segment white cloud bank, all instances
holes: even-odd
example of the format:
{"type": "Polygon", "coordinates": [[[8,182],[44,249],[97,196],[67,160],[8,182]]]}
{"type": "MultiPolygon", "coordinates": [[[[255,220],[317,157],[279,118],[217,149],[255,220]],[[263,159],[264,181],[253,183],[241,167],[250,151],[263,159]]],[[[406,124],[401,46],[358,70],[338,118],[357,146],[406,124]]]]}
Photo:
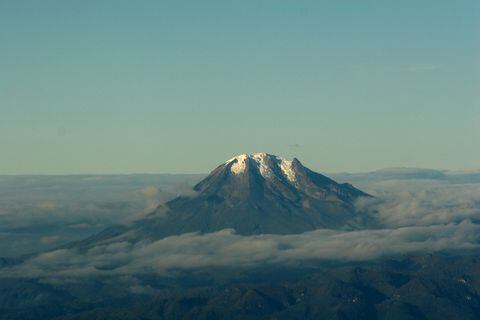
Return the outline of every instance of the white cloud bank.
{"type": "Polygon", "coordinates": [[[293,235],[272,235],[242,236],[229,229],[209,234],[193,233],[173,236],[156,241],[135,243],[121,242],[93,247],[86,252],[81,253],[74,249],[63,249],[41,254],[16,267],[0,269],[0,276],[57,277],[64,277],[102,275],[122,275],[148,273],[168,274],[171,270],[199,268],[213,266],[233,266],[242,267],[257,266],[268,263],[292,264],[311,259],[353,261],[376,259],[380,257],[423,252],[433,252],[445,250],[479,249],[480,225],[476,223],[480,217],[480,184],[455,185],[436,181],[385,181],[367,186],[366,191],[376,195],[377,199],[360,202],[358,207],[377,216],[383,226],[382,229],[354,231],[320,230],[293,235]]]}

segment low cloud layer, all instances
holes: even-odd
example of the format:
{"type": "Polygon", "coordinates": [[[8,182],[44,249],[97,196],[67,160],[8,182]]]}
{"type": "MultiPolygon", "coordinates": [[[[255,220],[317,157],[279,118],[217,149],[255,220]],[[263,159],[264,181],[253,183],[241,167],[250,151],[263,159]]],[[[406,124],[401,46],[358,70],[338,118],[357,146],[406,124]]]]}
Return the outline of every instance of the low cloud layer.
{"type": "Polygon", "coordinates": [[[126,223],[144,216],[150,212],[158,205],[174,197],[193,184],[200,177],[179,175],[120,175],[102,176],[98,175],[86,176],[0,176],[0,257],[10,257],[50,249],[65,243],[81,239],[98,232],[113,224],[126,223]]]}
{"type": "Polygon", "coordinates": [[[375,199],[363,199],[357,202],[357,207],[361,210],[365,210],[374,214],[385,227],[392,228],[408,226],[425,226],[450,223],[458,223],[467,219],[478,222],[480,218],[480,184],[454,184],[431,180],[391,180],[366,184],[365,187],[371,194],[375,195],[375,199]]]}
{"type": "MultiPolygon", "coordinates": [[[[373,230],[351,231],[320,230],[294,235],[274,235],[242,236],[229,229],[209,234],[192,233],[169,237],[153,242],[118,242],[107,245],[100,245],[81,253],[74,249],[63,249],[41,254],[16,267],[0,269],[0,276],[55,277],[72,277],[153,273],[166,275],[173,271],[216,266],[254,267],[266,264],[297,264],[310,259],[349,261],[369,260],[383,257],[414,253],[478,249],[480,244],[480,184],[457,184],[435,180],[382,180],[358,186],[377,197],[357,202],[357,207],[367,214],[376,216],[382,227],[373,230]]],[[[151,187],[147,195],[156,193],[151,187]]]]}
{"type": "Polygon", "coordinates": [[[43,254],[13,269],[4,269],[0,274],[12,276],[51,277],[93,276],[98,275],[156,273],[165,274],[175,269],[189,269],[213,266],[227,266],[246,267],[269,263],[290,264],[312,259],[352,261],[373,259],[389,255],[457,249],[477,249],[480,226],[467,221],[456,224],[417,227],[405,227],[394,229],[371,230],[344,232],[329,230],[318,230],[297,235],[275,235],[241,236],[228,229],[204,235],[192,233],[169,237],[150,243],[141,243],[133,244],[122,242],[92,248],[86,253],[80,253],[75,249],[67,249],[54,251],[43,254]]]}

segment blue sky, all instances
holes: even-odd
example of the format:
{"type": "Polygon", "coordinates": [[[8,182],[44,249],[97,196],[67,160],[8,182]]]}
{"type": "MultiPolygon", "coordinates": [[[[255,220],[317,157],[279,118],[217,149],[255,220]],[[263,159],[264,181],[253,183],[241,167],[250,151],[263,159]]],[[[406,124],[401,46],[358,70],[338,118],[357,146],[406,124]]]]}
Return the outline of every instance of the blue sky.
{"type": "Polygon", "coordinates": [[[480,169],[480,1],[273,1],[27,1],[1,0],[0,8],[0,174],[33,173],[49,174],[56,173],[206,172],[235,154],[263,151],[289,157],[295,156],[311,168],[321,171],[363,171],[394,166],[423,167],[447,169],[480,169]]]}

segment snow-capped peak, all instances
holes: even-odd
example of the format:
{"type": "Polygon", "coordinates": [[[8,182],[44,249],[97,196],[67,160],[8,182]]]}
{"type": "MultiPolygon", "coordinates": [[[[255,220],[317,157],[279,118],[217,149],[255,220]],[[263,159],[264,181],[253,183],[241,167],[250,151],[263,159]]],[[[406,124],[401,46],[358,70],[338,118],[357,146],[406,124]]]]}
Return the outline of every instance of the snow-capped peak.
{"type": "Polygon", "coordinates": [[[235,174],[239,174],[243,173],[246,169],[246,165],[247,159],[251,159],[258,169],[261,175],[265,178],[272,178],[276,176],[275,169],[273,166],[277,165],[281,172],[289,181],[294,182],[296,181],[295,172],[292,165],[292,161],[287,159],[265,153],[255,153],[251,154],[242,154],[228,160],[225,164],[230,164],[236,160],[236,162],[232,164],[230,168],[231,172],[235,174]]]}

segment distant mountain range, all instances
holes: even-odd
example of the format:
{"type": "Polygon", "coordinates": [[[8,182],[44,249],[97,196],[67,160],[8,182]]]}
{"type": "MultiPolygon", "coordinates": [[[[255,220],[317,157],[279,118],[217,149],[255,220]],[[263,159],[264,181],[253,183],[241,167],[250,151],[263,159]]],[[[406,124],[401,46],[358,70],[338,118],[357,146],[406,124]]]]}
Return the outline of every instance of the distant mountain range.
{"type": "Polygon", "coordinates": [[[369,172],[351,173],[332,173],[331,176],[336,179],[342,181],[357,182],[364,183],[377,181],[394,180],[437,180],[449,183],[480,183],[480,171],[476,170],[466,171],[461,171],[441,170],[422,168],[397,167],[395,168],[385,168],[369,172]]]}

